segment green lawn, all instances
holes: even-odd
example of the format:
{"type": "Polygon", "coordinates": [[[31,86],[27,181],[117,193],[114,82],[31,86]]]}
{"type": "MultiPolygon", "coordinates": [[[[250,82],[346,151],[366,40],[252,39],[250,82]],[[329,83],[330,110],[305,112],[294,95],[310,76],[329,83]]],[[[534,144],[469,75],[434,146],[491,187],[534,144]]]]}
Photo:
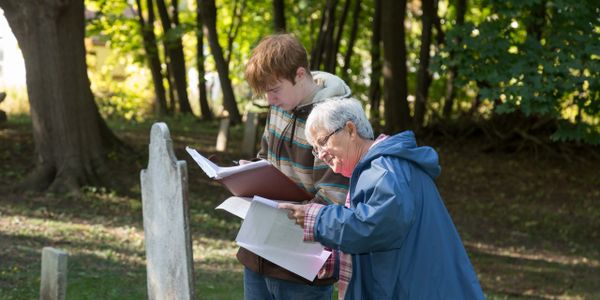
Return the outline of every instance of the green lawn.
{"type": "MultiPolygon", "coordinates": [[[[576,157],[571,162],[541,156],[533,159],[529,153],[485,153],[478,150],[477,141],[458,141],[429,137],[428,141],[439,150],[443,171],[438,183],[442,195],[462,237],[488,299],[600,299],[600,187],[599,161],[576,157]]],[[[62,195],[39,193],[14,193],[7,190],[8,185],[21,179],[32,167],[33,148],[29,121],[18,119],[0,126],[0,251],[0,299],[38,299],[41,249],[46,245],[69,251],[67,299],[147,299],[142,217],[139,185],[139,171],[147,164],[147,147],[150,124],[127,125],[110,123],[115,132],[136,150],[137,154],[109,153],[109,165],[119,186],[110,189],[86,188],[80,195],[62,195]]],[[[227,195],[226,191],[206,177],[199,168],[188,159],[183,149],[187,145],[193,145],[205,153],[213,154],[218,122],[204,123],[187,120],[169,121],[177,157],[188,161],[190,200],[190,216],[193,244],[196,295],[198,299],[241,299],[243,294],[241,265],[235,260],[236,246],[233,241],[240,224],[239,218],[214,209],[227,195]]],[[[225,162],[240,158],[237,149],[241,143],[242,127],[235,127],[232,132],[229,154],[217,154],[220,161],[225,162]]]]}

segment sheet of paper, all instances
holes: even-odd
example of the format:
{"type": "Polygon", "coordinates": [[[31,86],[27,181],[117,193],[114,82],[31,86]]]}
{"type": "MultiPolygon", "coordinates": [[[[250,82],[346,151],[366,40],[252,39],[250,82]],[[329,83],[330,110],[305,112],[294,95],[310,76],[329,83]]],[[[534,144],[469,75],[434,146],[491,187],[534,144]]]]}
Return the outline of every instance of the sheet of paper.
{"type": "Polygon", "coordinates": [[[303,242],[303,229],[287,217],[287,211],[282,209],[277,209],[257,201],[252,201],[236,238],[236,242],[241,246],[270,261],[280,266],[305,278],[312,281],[331,253],[325,250],[321,244],[317,243],[303,242]]]}
{"type": "Polygon", "coordinates": [[[225,177],[242,171],[256,168],[271,164],[265,160],[261,160],[248,163],[243,165],[228,167],[221,167],[215,164],[211,161],[205,157],[201,155],[198,151],[190,147],[186,147],[186,150],[190,155],[207,175],[211,178],[217,179],[221,179],[225,177]]]}
{"type": "Polygon", "coordinates": [[[215,208],[224,210],[241,218],[241,219],[245,219],[247,213],[250,207],[251,201],[257,201],[262,203],[273,208],[277,209],[278,203],[286,202],[291,203],[290,201],[273,200],[258,196],[254,196],[253,198],[245,197],[231,196],[218,206],[215,208]]]}
{"type": "Polygon", "coordinates": [[[252,199],[248,197],[242,197],[232,196],[227,199],[222,203],[215,209],[221,209],[226,211],[243,219],[245,218],[250,207],[252,199]]]}
{"type": "Polygon", "coordinates": [[[194,149],[189,147],[185,147],[186,150],[201,168],[210,178],[214,178],[217,176],[217,172],[219,168],[219,167],[208,159],[203,156],[198,152],[194,149]]]}

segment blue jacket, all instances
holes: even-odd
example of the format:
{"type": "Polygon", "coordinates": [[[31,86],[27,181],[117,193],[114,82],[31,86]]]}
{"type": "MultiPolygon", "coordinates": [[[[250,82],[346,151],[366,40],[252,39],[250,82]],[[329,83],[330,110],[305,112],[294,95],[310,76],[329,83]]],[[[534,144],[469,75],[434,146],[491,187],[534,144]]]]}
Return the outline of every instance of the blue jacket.
{"type": "Polygon", "coordinates": [[[315,239],[325,245],[352,255],[352,273],[345,299],[485,299],[479,282],[451,218],[439,194],[434,181],[441,171],[436,151],[429,147],[417,147],[414,134],[408,130],[386,139],[372,147],[354,169],[350,184],[351,209],[338,205],[326,206],[318,213],[314,230],[315,239]]]}

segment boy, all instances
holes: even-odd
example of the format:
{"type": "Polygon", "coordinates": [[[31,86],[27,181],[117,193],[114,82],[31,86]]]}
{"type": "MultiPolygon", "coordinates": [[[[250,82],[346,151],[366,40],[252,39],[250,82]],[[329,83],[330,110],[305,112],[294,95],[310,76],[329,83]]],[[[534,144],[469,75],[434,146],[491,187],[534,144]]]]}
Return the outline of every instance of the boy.
{"type": "MultiPolygon", "coordinates": [[[[351,89],[339,78],[329,73],[309,71],[307,52],[298,39],[289,34],[277,34],[263,38],[253,51],[245,70],[245,76],[251,88],[259,95],[265,95],[270,107],[258,157],[269,161],[286,175],[314,196],[309,202],[325,204],[344,204],[349,181],[341,175],[333,173],[327,165],[312,154],[312,148],[306,139],[304,131],[305,121],[314,104],[331,97],[348,97],[351,89]]],[[[244,287],[245,299],[332,299],[332,284],[337,280],[333,273],[334,261],[333,256],[324,266],[314,281],[310,282],[262,258],[241,247],[237,255],[238,260],[245,266],[244,275],[244,287]]]]}

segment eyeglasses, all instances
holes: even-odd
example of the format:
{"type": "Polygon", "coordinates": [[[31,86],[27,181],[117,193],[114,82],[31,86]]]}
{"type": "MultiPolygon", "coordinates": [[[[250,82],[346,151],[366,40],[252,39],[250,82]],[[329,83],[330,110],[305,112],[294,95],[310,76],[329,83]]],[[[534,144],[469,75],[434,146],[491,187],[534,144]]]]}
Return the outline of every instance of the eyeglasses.
{"type": "Polygon", "coordinates": [[[320,152],[322,152],[330,137],[342,130],[345,126],[345,123],[344,125],[335,130],[327,135],[323,138],[317,141],[312,150],[312,154],[316,157],[319,157],[320,152]]]}

